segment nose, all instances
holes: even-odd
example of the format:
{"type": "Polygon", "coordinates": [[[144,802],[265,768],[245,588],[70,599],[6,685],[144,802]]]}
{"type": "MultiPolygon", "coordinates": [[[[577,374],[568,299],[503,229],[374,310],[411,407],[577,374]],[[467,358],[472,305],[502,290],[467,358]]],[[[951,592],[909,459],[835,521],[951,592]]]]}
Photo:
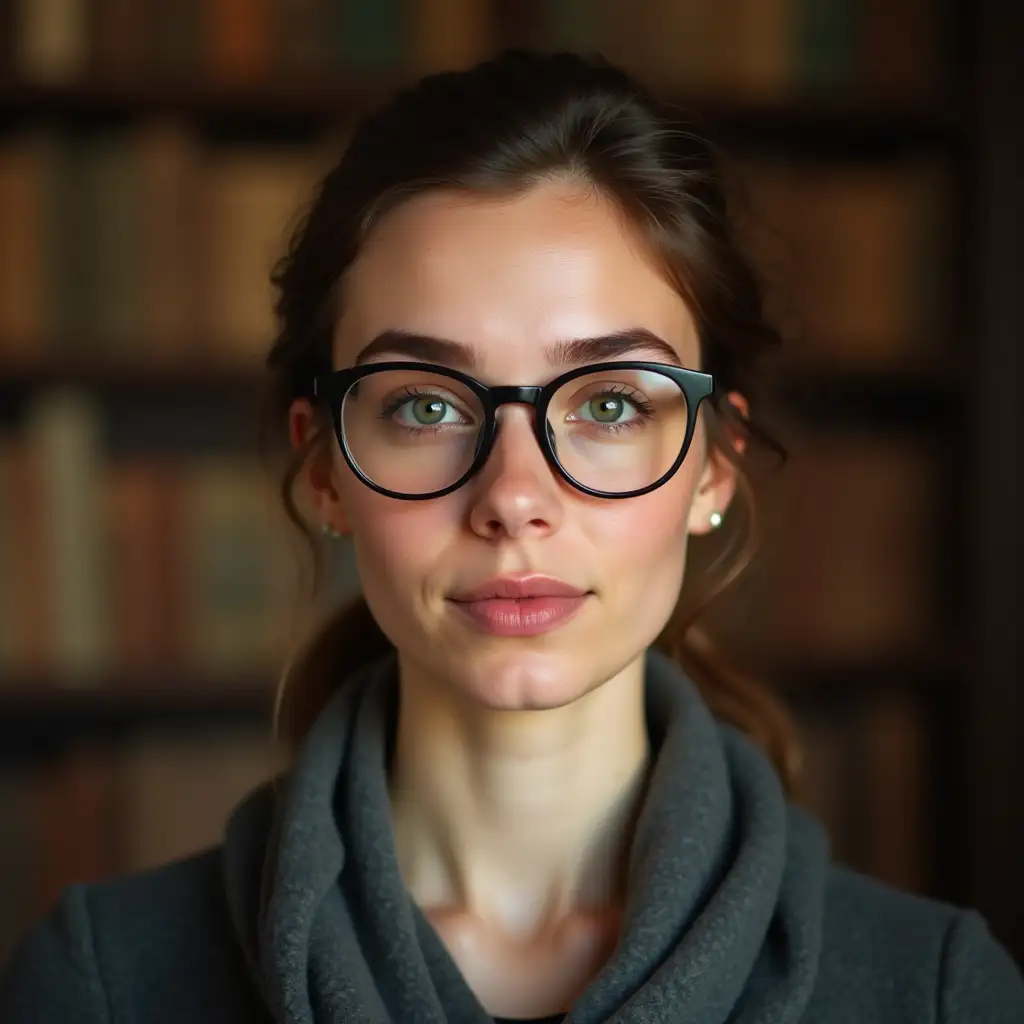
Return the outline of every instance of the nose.
{"type": "Polygon", "coordinates": [[[498,432],[486,463],[471,485],[470,525],[474,532],[487,539],[541,537],[557,530],[562,523],[564,491],[539,446],[533,429],[533,410],[521,405],[503,405],[498,411],[498,432]]]}

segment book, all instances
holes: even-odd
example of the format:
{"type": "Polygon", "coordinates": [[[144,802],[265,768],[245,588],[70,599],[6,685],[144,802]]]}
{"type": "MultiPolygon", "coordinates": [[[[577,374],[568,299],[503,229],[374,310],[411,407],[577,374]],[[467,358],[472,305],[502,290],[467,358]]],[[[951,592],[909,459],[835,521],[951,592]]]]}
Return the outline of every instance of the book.
{"type": "Polygon", "coordinates": [[[466,68],[486,57],[493,47],[494,39],[491,5],[475,0],[409,0],[408,13],[409,26],[408,31],[411,60],[418,74],[466,68]]]}
{"type": "Polygon", "coordinates": [[[796,714],[800,741],[803,755],[800,789],[795,800],[813,815],[827,831],[832,855],[837,861],[850,864],[857,859],[855,834],[852,824],[853,810],[851,806],[852,788],[851,770],[856,768],[851,756],[850,721],[847,716],[823,709],[803,707],[796,714]]]}
{"type": "Polygon", "coordinates": [[[717,76],[710,76],[716,90],[741,102],[772,104],[790,99],[795,91],[795,66],[796,61],[799,0],[720,0],[718,7],[722,25],[729,25],[729,43],[721,48],[728,54],[717,76]]]}
{"type": "Polygon", "coordinates": [[[39,881],[37,877],[39,854],[32,794],[33,770],[30,766],[8,764],[0,768],[0,909],[0,972],[37,916],[39,881]]]}
{"type": "Polygon", "coordinates": [[[147,366],[183,364],[197,356],[197,348],[211,339],[201,339],[199,241],[202,232],[201,183],[203,156],[198,139],[186,121],[154,120],[139,126],[134,137],[138,171],[139,261],[137,276],[139,318],[138,355],[147,366]]]}
{"type": "Polygon", "coordinates": [[[88,392],[70,387],[57,387],[34,395],[24,425],[28,455],[35,463],[40,500],[37,510],[44,540],[39,562],[28,571],[41,575],[48,595],[50,666],[66,685],[88,683],[109,666],[109,630],[105,569],[107,558],[102,528],[103,446],[103,421],[97,398],[88,392]]]}
{"type": "Polygon", "coordinates": [[[804,705],[798,715],[804,758],[803,787],[797,800],[819,820],[829,835],[832,856],[838,862],[909,892],[928,893],[933,882],[932,839],[930,828],[930,736],[928,712],[919,699],[906,693],[866,693],[838,706],[804,705]]]}
{"type": "Polygon", "coordinates": [[[232,86],[258,81],[269,76],[275,64],[274,45],[274,28],[272,0],[208,0],[202,7],[203,19],[202,24],[205,35],[205,69],[210,80],[232,86]]]}
{"type": "Polygon", "coordinates": [[[152,66],[153,55],[149,45],[153,38],[150,21],[156,5],[147,0],[88,0],[87,15],[89,45],[89,69],[91,73],[109,81],[126,82],[146,75],[152,66]]]}
{"type": "Polygon", "coordinates": [[[46,263],[44,225],[46,195],[41,165],[40,139],[37,131],[28,131],[10,135],[0,142],[0,232],[0,352],[4,361],[24,362],[41,355],[44,347],[49,297],[44,272],[46,263]]]}
{"type": "Polygon", "coordinates": [[[29,83],[47,86],[65,85],[78,80],[88,66],[90,48],[87,0],[15,0],[12,19],[14,62],[18,77],[29,83]]]}
{"type": "Polygon", "coordinates": [[[118,677],[142,682],[150,677],[176,671],[184,674],[184,589],[181,514],[182,495],[176,466],[170,462],[137,456],[116,459],[108,467],[105,493],[109,592],[112,640],[111,663],[118,677]]]}
{"type": "Polygon", "coordinates": [[[786,481],[774,494],[775,501],[763,510],[765,549],[772,548],[769,577],[762,581],[768,592],[760,620],[752,624],[772,658],[814,664],[914,656],[937,643],[936,624],[940,621],[937,564],[940,496],[938,462],[927,442],[910,438],[903,440],[845,435],[803,440],[783,472],[786,481]]]}
{"type": "Polygon", "coordinates": [[[227,150],[210,154],[202,183],[203,225],[199,257],[204,288],[201,299],[203,335],[213,340],[208,356],[229,364],[254,368],[261,365],[276,332],[269,272],[283,255],[318,175],[320,152],[307,149],[266,147],[261,149],[227,150]]]}
{"type": "Polygon", "coordinates": [[[333,55],[338,67],[354,73],[397,71],[410,56],[409,23],[405,0],[336,0],[331,6],[333,25],[331,34],[333,55]]]}
{"type": "Polygon", "coordinates": [[[856,17],[859,0],[798,0],[798,15],[796,24],[795,73],[799,91],[803,94],[814,97],[849,94],[855,91],[857,31],[856,17]]]}
{"type": "Polygon", "coordinates": [[[146,22],[150,33],[143,46],[152,54],[152,72],[157,80],[190,81],[203,73],[206,48],[205,19],[208,15],[208,5],[202,0],[174,0],[173,4],[162,0],[137,0],[147,6],[146,22]]]}
{"type": "Polygon", "coordinates": [[[77,184],[77,200],[83,221],[81,237],[69,241],[76,261],[74,273],[81,289],[84,316],[80,329],[70,341],[82,343],[92,354],[101,353],[113,362],[138,357],[139,348],[145,343],[141,336],[139,267],[141,254],[139,179],[133,135],[123,130],[109,130],[90,137],[83,149],[77,184]]]}
{"type": "Polygon", "coordinates": [[[52,645],[55,616],[52,575],[48,569],[51,550],[44,515],[43,477],[38,465],[22,435],[4,437],[0,462],[0,509],[5,577],[0,583],[5,607],[3,676],[5,680],[39,677],[51,667],[52,645]]]}
{"type": "Polygon", "coordinates": [[[72,884],[93,882],[111,876],[118,868],[112,830],[116,812],[115,765],[112,749],[99,743],[83,743],[70,747],[62,756],[34,767],[31,797],[34,823],[35,849],[34,915],[39,916],[49,911],[65,888],[72,884]]]}
{"type": "Polygon", "coordinates": [[[929,828],[931,748],[928,709],[914,696],[894,692],[873,698],[865,709],[857,747],[861,784],[868,797],[870,828],[862,834],[859,862],[862,869],[889,884],[913,892],[928,892],[932,882],[930,851],[936,847],[929,828]]]}
{"type": "Polygon", "coordinates": [[[745,161],[737,173],[749,198],[750,215],[742,238],[768,287],[767,307],[771,320],[786,324],[783,360],[788,368],[875,371],[933,369],[949,363],[947,285],[950,275],[950,224],[946,176],[935,163],[913,161],[895,166],[806,166],[764,160],[745,161]]]}
{"type": "Polygon", "coordinates": [[[663,0],[639,0],[634,4],[610,5],[607,10],[607,37],[609,41],[609,56],[619,61],[654,89],[671,94],[685,90],[697,94],[705,94],[720,77],[727,59],[728,27],[723,19],[718,0],[688,0],[684,3],[668,3],[663,0]]]}
{"type": "Polygon", "coordinates": [[[281,770],[281,754],[271,741],[269,725],[220,727],[186,733],[139,734],[127,740],[117,752],[116,787],[116,824],[111,831],[119,871],[128,872],[148,869],[195,853],[221,842],[229,814],[247,794],[281,770]]]}
{"type": "Polygon", "coordinates": [[[946,84],[942,71],[942,50],[951,33],[950,12],[946,5],[930,3],[926,0],[861,0],[857,5],[856,34],[856,59],[858,87],[863,95],[875,101],[915,104],[938,100],[946,84]]]}
{"type": "Polygon", "coordinates": [[[551,50],[566,50],[587,54],[598,54],[604,50],[608,42],[608,0],[550,0],[539,5],[540,29],[544,43],[551,50]]]}
{"type": "Polygon", "coordinates": [[[296,630],[296,617],[294,565],[286,539],[276,528],[273,489],[261,465],[232,457],[207,457],[182,468],[183,494],[183,558],[186,582],[185,611],[186,663],[202,669],[204,673],[245,682],[283,666],[296,630]]]}
{"type": "Polygon", "coordinates": [[[273,12],[273,28],[276,45],[274,51],[275,73],[287,75],[295,74],[317,80],[335,71],[331,64],[330,31],[330,0],[276,0],[273,12]]]}

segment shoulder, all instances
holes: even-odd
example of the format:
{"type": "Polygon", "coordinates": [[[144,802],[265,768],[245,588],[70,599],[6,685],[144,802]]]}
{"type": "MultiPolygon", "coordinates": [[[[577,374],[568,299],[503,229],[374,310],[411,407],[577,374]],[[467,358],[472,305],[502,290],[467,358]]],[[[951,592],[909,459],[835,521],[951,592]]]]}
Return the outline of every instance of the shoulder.
{"type": "Polygon", "coordinates": [[[30,931],[15,954],[0,985],[0,1018],[7,1024],[26,1024],[38,1021],[116,1021],[205,1020],[211,1011],[217,1021],[255,1019],[244,961],[231,926],[220,866],[219,849],[212,849],[159,868],[90,885],[76,885],[65,890],[55,908],[30,931]]]}
{"type": "Polygon", "coordinates": [[[984,919],[976,912],[905,892],[838,865],[828,871],[824,894],[822,949],[816,988],[809,1019],[836,1022],[870,1020],[901,1022],[933,1021],[937,1024],[957,1024],[983,1020],[992,1024],[1024,1021],[1024,980],[1009,954],[993,937],[984,919]]]}

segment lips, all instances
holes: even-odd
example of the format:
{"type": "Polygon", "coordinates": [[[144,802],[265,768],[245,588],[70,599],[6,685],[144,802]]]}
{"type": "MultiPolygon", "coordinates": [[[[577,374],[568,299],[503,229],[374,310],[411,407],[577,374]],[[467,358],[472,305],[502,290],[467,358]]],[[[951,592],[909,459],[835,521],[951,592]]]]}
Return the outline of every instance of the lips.
{"type": "Polygon", "coordinates": [[[496,578],[474,587],[455,593],[450,599],[462,619],[484,633],[506,637],[524,637],[535,636],[555,629],[574,618],[588,599],[589,592],[552,577],[537,575],[496,578]]]}
{"type": "Polygon", "coordinates": [[[482,601],[502,599],[509,600],[524,600],[538,598],[576,598],[585,596],[587,591],[569,584],[557,578],[540,575],[497,577],[481,584],[458,592],[452,595],[450,599],[460,603],[472,603],[482,601]]]}

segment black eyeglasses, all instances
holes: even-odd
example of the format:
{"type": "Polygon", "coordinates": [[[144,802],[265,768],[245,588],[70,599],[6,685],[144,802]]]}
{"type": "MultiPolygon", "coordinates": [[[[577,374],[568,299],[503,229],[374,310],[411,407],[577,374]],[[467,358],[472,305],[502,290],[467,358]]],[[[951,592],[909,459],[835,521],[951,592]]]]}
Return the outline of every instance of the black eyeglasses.
{"type": "Polygon", "coordinates": [[[535,435],[546,460],[568,483],[591,496],[622,499],[644,494],[666,483],[682,464],[692,439],[700,402],[715,391],[712,374],[658,362],[627,361],[592,364],[571,370],[542,386],[488,386],[459,371],[429,363],[402,361],[372,363],[319,375],[313,381],[313,395],[328,405],[338,441],[347,463],[364,484],[384,495],[408,501],[441,497],[463,485],[484,465],[498,433],[497,409],[504,404],[530,404],[535,410],[535,435]]]}

